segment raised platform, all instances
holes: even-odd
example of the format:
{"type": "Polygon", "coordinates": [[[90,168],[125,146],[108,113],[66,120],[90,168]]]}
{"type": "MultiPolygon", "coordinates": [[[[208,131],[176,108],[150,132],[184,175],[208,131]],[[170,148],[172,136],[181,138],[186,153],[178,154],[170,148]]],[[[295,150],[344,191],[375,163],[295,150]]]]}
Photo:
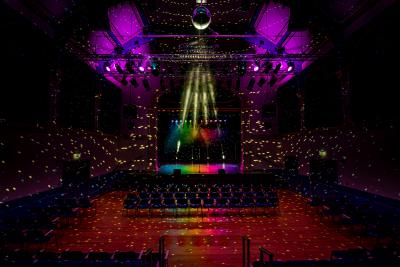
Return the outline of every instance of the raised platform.
{"type": "Polygon", "coordinates": [[[214,164],[167,164],[159,166],[159,174],[166,175],[172,175],[175,169],[180,169],[182,174],[218,174],[218,171],[221,169],[225,170],[225,173],[230,174],[235,174],[240,173],[240,165],[236,164],[212,163],[214,164]]]}

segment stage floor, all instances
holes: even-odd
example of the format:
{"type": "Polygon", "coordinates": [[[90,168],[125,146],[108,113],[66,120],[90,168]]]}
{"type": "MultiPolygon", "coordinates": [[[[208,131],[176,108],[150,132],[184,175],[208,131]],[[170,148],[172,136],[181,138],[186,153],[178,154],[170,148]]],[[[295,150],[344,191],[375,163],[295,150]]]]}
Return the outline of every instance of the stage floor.
{"type": "Polygon", "coordinates": [[[214,164],[164,164],[159,167],[159,174],[170,175],[174,173],[174,169],[180,169],[182,174],[218,174],[218,169],[224,169],[226,174],[233,174],[240,173],[240,165],[236,164],[212,163],[214,164]]]}
{"type": "MultiPolygon", "coordinates": [[[[171,214],[162,218],[157,210],[151,218],[144,210],[138,217],[122,215],[122,202],[127,192],[114,192],[103,195],[97,201],[97,212],[94,216],[90,210],[81,222],[75,218],[75,225],[63,230],[58,230],[59,240],[58,250],[107,251],[111,252],[117,250],[123,251],[132,250],[139,251],[146,248],[157,250],[159,236],[166,235],[166,248],[170,251],[169,266],[194,266],[198,267],[227,266],[241,266],[241,236],[248,235],[251,239],[251,261],[256,260],[259,254],[258,247],[263,246],[273,252],[278,260],[307,259],[329,259],[331,250],[354,248],[360,246],[360,239],[340,231],[335,227],[325,222],[321,222],[319,216],[313,210],[306,208],[305,199],[299,195],[289,191],[279,191],[280,203],[279,214],[269,210],[266,214],[260,208],[256,217],[249,209],[245,211],[245,215],[225,214],[229,211],[217,211],[214,215],[205,211],[203,217],[194,209],[190,210],[192,215],[196,214],[199,216],[187,217],[182,210],[177,218],[171,214]]],[[[46,247],[53,250],[57,250],[55,242],[46,247]]]]}

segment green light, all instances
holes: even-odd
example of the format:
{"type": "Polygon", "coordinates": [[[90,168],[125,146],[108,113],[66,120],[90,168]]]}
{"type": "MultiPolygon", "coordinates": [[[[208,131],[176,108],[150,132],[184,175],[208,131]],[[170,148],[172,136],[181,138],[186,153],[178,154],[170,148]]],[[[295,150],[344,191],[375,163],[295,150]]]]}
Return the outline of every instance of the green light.
{"type": "Polygon", "coordinates": [[[326,150],[322,149],[320,150],[319,151],[319,156],[322,158],[326,158],[328,154],[326,150]]]}
{"type": "Polygon", "coordinates": [[[80,160],[81,158],[81,153],[77,152],[76,152],[72,154],[72,159],[75,160],[80,160]]]}

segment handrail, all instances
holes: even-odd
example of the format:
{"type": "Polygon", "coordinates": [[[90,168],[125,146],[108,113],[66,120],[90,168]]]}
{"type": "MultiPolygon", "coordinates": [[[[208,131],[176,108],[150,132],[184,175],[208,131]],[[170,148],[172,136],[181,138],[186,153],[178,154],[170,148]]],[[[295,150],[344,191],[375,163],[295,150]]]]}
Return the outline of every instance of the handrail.
{"type": "Polygon", "coordinates": [[[160,267],[164,267],[166,264],[166,257],[168,257],[168,255],[165,250],[165,236],[161,236],[159,239],[159,259],[160,267]]]}
{"type": "Polygon", "coordinates": [[[245,267],[250,267],[250,239],[248,235],[242,237],[242,266],[245,267]]]}
{"type": "Polygon", "coordinates": [[[260,255],[260,259],[259,259],[261,266],[264,266],[264,254],[266,254],[269,258],[268,260],[269,266],[273,266],[272,265],[274,254],[268,250],[263,247],[259,247],[260,255]]]}

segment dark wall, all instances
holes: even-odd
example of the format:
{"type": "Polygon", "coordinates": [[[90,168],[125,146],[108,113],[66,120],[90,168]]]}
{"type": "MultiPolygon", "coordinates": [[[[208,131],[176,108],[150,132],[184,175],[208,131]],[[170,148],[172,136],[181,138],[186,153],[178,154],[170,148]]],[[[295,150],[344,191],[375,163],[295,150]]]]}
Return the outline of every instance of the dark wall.
{"type": "Polygon", "coordinates": [[[394,26],[398,21],[398,15],[400,11],[398,3],[374,20],[372,23],[355,34],[349,42],[347,48],[347,53],[352,55],[349,62],[351,76],[350,81],[352,97],[352,113],[353,121],[358,123],[362,122],[366,122],[371,126],[385,122],[392,121],[399,121],[398,115],[398,77],[400,69],[398,60],[399,56],[398,39],[397,34],[393,33],[394,26]]]}
{"type": "Polygon", "coordinates": [[[2,38],[1,45],[3,53],[2,58],[2,77],[0,95],[0,118],[6,119],[7,123],[33,123],[47,121],[49,114],[48,95],[50,73],[55,51],[49,39],[37,28],[2,2],[0,5],[0,15],[2,38]]]}

